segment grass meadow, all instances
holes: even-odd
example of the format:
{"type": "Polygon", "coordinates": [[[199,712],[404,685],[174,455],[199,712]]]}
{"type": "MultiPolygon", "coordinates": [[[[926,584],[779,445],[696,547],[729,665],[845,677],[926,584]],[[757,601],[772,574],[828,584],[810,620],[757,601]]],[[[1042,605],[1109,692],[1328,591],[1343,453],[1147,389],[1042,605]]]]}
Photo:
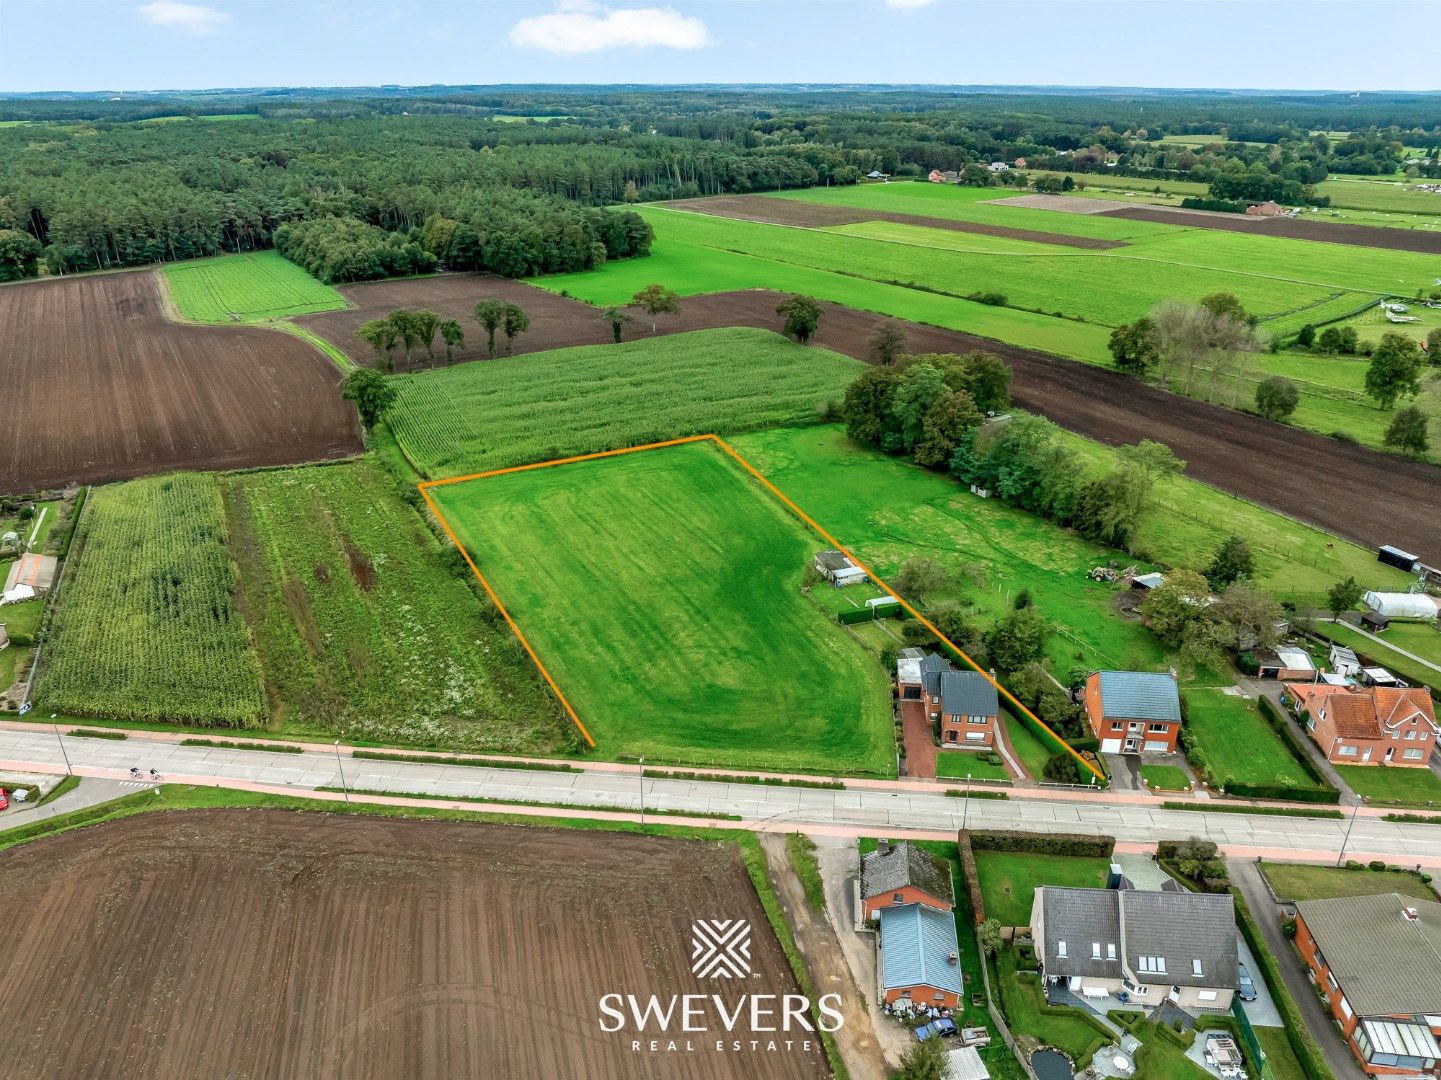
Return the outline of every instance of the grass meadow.
{"type": "Polygon", "coordinates": [[[1034,890],[1038,887],[1047,886],[1090,888],[1104,888],[1108,877],[1110,864],[1108,859],[1057,855],[1042,855],[1026,852],[992,851],[983,850],[974,852],[978,878],[988,918],[995,918],[1004,926],[1029,926],[1034,890]]]}
{"type": "Polygon", "coordinates": [[[1188,707],[1186,726],[1208,765],[1215,783],[1223,787],[1234,781],[1248,784],[1303,787],[1315,787],[1314,783],[1281,739],[1260,716],[1254,702],[1219,690],[1193,689],[1186,692],[1188,707]]]}
{"type": "Polygon", "coordinates": [[[1434,808],[1441,805],[1441,779],[1428,768],[1375,765],[1338,765],[1337,769],[1347,784],[1358,794],[1364,796],[1378,805],[1416,806],[1434,808]]]}
{"type": "Polygon", "coordinates": [[[1285,900],[1298,901],[1398,893],[1420,899],[1435,900],[1437,895],[1414,874],[1392,870],[1353,870],[1331,866],[1306,865],[1264,861],[1260,868],[1271,884],[1277,896],[1285,900]]]}
{"type": "Polygon", "coordinates": [[[583,346],[450,367],[394,378],[400,397],[387,418],[399,444],[422,475],[439,478],[713,432],[720,433],[815,420],[823,402],[839,399],[863,364],[824,349],[799,346],[768,330],[733,328],[634,340],[618,345],[583,346]]]}
{"type": "Polygon", "coordinates": [[[345,297],[275,251],[268,250],[165,265],[162,271],[172,300],[183,318],[202,323],[225,323],[263,321],[346,307],[345,297]]]}
{"type": "Polygon", "coordinates": [[[600,755],[699,765],[844,774],[894,775],[889,679],[871,655],[798,591],[814,551],[824,544],[714,444],[704,442],[526,471],[432,488],[431,495],[596,739],[600,755]]]}

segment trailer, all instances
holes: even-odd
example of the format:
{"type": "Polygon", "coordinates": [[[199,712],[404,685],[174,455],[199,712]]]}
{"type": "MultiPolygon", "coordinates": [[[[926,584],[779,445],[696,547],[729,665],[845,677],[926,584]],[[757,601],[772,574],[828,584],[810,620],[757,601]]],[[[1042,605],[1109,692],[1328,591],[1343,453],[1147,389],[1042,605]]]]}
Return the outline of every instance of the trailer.
{"type": "Polygon", "coordinates": [[[1383,545],[1378,550],[1378,561],[1384,564],[1392,566],[1409,573],[1417,573],[1420,567],[1420,559],[1416,556],[1390,545],[1383,545]]]}

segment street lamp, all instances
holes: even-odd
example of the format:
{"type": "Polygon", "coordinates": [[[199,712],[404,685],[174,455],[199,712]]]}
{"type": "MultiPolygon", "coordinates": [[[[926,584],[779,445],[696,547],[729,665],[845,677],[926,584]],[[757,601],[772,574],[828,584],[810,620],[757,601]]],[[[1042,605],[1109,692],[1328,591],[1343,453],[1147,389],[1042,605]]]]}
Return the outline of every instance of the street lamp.
{"type": "Polygon", "coordinates": [[[963,827],[962,831],[966,831],[968,819],[969,791],[972,774],[968,773],[966,777],[965,795],[963,801],[963,827]]]}
{"type": "Polygon", "coordinates": [[[73,775],[72,767],[60,732],[57,725],[54,721],[54,714],[52,714],[52,726],[64,760],[66,769],[66,775],[69,776],[73,775]]]}
{"type": "Polygon", "coordinates": [[[336,758],[338,771],[345,803],[349,804],[348,791],[345,779],[340,751],[340,741],[338,738],[334,744],[334,750],[336,758]]]}
{"type": "Polygon", "coordinates": [[[1353,807],[1353,812],[1348,823],[1336,864],[1338,868],[1343,865],[1345,851],[1358,813],[1361,806],[1365,801],[1365,797],[1361,796],[1353,807]]]}
{"type": "Polygon", "coordinates": [[[644,759],[642,755],[639,759],[638,775],[639,779],[640,811],[640,823],[643,827],[645,823],[645,808],[644,797],[645,793],[644,782],[644,759]]]}

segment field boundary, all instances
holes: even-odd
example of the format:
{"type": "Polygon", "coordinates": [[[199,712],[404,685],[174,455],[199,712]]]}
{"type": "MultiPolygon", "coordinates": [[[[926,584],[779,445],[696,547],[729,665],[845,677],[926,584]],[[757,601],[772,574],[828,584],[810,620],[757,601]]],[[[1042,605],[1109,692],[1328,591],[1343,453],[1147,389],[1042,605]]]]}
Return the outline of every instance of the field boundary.
{"type": "Polygon", "coordinates": [[[892,597],[952,652],[988,681],[1004,699],[1047,733],[1082,767],[1104,784],[1106,777],[960,648],[952,642],[843,544],[801,508],[719,435],[706,433],[628,447],[420,482],[417,487],[425,501],[543,677],[590,748],[595,749],[596,742],[544,663],[431,496],[430,489],[509,474],[702,442],[712,443],[732,459],[825,541],[844,554],[865,573],[872,583],[892,597]]]}

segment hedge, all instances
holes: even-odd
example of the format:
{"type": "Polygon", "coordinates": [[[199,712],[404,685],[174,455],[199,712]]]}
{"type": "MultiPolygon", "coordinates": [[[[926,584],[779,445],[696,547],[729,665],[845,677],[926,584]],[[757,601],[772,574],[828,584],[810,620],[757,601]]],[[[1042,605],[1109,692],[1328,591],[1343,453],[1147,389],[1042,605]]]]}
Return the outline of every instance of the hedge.
{"type": "Polygon", "coordinates": [[[1161,805],[1162,809],[1187,811],[1235,813],[1318,818],[1328,818],[1341,819],[1345,816],[1341,811],[1322,808],[1301,808],[1220,803],[1213,801],[1204,802],[1186,801],[1163,801],[1161,805]]]}
{"type": "Polygon", "coordinates": [[[1048,855],[1060,855],[1109,859],[1114,852],[1116,838],[1112,836],[1057,835],[1007,830],[979,831],[971,830],[969,834],[969,844],[973,850],[1009,851],[1048,855]]]}
{"type": "Polygon", "coordinates": [[[1258,700],[1260,712],[1274,730],[1286,744],[1303,769],[1319,786],[1334,791],[1329,782],[1312,761],[1309,750],[1301,744],[1291,725],[1276,707],[1269,697],[1263,695],[1258,700]]]}
{"type": "Polygon", "coordinates": [[[1203,748],[1196,743],[1187,727],[1181,729],[1181,742],[1186,757],[1199,776],[1214,787],[1224,789],[1225,793],[1245,798],[1280,800],[1312,803],[1335,804],[1340,802],[1340,792],[1330,784],[1314,765],[1305,747],[1300,745],[1291,728],[1269,699],[1263,696],[1258,701],[1260,713],[1282,741],[1305,773],[1314,783],[1316,787],[1297,787],[1282,785],[1245,783],[1230,777],[1216,777],[1207,760],[1203,748]]]}
{"type": "Polygon", "coordinates": [[[1185,197],[1181,203],[1181,208],[1231,213],[1244,213],[1247,207],[1245,203],[1215,198],[1197,197],[1185,197]]]}
{"type": "Polygon", "coordinates": [[[1260,966],[1265,981],[1284,1022],[1284,1030],[1289,1043],[1307,1080],[1336,1080],[1334,1073],[1328,1067],[1320,1050],[1307,1028],[1296,1004],[1282,978],[1277,961],[1266,945],[1243,896],[1238,890],[1232,889],[1238,925],[1253,955],[1260,966]]]}
{"type": "Polygon", "coordinates": [[[957,842],[960,862],[975,925],[979,926],[987,919],[982,892],[979,885],[978,872],[975,861],[970,832],[966,830],[958,831],[957,842]]]}
{"type": "Polygon", "coordinates": [[[898,602],[869,607],[839,611],[836,616],[838,622],[844,624],[853,624],[883,618],[901,618],[902,610],[898,602]]]}

